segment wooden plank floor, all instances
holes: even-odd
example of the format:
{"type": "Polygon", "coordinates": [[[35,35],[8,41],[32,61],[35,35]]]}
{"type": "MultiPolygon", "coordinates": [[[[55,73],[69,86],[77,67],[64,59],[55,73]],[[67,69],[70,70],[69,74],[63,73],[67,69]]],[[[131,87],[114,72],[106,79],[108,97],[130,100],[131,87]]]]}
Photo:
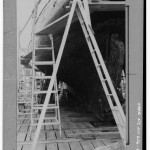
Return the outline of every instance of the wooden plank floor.
{"type": "MultiPolygon", "coordinates": [[[[107,127],[102,125],[98,127],[95,127],[89,123],[92,122],[99,122],[98,118],[97,118],[91,113],[84,112],[80,111],[83,109],[75,109],[67,107],[68,108],[61,108],[61,118],[62,132],[62,136],[60,139],[59,135],[59,131],[57,126],[43,126],[41,130],[37,147],[37,150],[93,150],[98,147],[103,147],[110,144],[111,143],[115,142],[120,141],[120,136],[116,127],[117,126],[107,126],[107,127]]],[[[34,134],[34,131],[31,135],[29,134],[30,128],[30,117],[29,115],[25,115],[23,120],[18,120],[17,123],[17,131],[18,129],[17,136],[17,146],[18,144],[17,150],[30,150],[34,134]]],[[[120,150],[123,150],[123,148],[120,148],[120,150]]]]}

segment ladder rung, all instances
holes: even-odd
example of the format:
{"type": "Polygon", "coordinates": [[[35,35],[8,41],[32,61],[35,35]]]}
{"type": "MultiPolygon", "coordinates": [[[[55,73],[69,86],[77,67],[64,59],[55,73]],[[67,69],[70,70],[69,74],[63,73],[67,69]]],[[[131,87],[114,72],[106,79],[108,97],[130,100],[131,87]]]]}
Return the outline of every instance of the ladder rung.
{"type": "Polygon", "coordinates": [[[19,109],[23,111],[28,111],[32,109],[27,108],[29,109],[23,108],[25,109],[19,109]]]}
{"type": "Polygon", "coordinates": [[[120,110],[116,107],[115,107],[111,110],[115,111],[119,111],[120,110]]]}
{"type": "Polygon", "coordinates": [[[113,94],[107,94],[107,96],[113,96],[113,94]]]}
{"type": "Polygon", "coordinates": [[[33,50],[30,48],[20,48],[17,50],[24,51],[28,51],[26,50],[31,51],[33,50]]]}
{"type": "Polygon", "coordinates": [[[21,71],[22,70],[28,70],[32,71],[32,69],[30,68],[19,68],[17,69],[21,71]]]}
{"type": "MultiPolygon", "coordinates": [[[[48,93],[48,91],[33,91],[33,94],[44,94],[48,93]]],[[[57,91],[53,91],[50,93],[57,93],[57,91]]]]}
{"type": "Polygon", "coordinates": [[[27,101],[29,102],[18,102],[18,104],[22,104],[27,103],[27,104],[32,102],[30,101],[31,102],[27,101]]]}
{"type": "Polygon", "coordinates": [[[19,57],[19,60],[24,60],[26,58],[19,57]]]}
{"type": "Polygon", "coordinates": [[[97,67],[100,67],[101,65],[102,64],[98,64],[97,67]]]}
{"type": "Polygon", "coordinates": [[[88,41],[90,38],[89,34],[86,38],[87,38],[88,41]]]}
{"type": "Polygon", "coordinates": [[[16,114],[20,115],[31,115],[31,113],[24,113],[19,112],[19,113],[16,114]]]}
{"type": "MultiPolygon", "coordinates": [[[[46,117],[42,120],[50,120],[55,119],[56,121],[56,117],[46,117]]],[[[31,118],[34,120],[39,120],[39,118],[31,118]]]]}
{"type": "MultiPolygon", "coordinates": [[[[58,121],[54,122],[42,123],[42,125],[59,125],[60,123],[61,122],[58,121]]],[[[33,125],[38,125],[38,123],[33,123],[30,125],[35,126],[33,125]]]]}
{"type": "Polygon", "coordinates": [[[33,80],[31,79],[19,79],[19,82],[23,81],[24,82],[31,82],[33,80]]]}
{"type": "Polygon", "coordinates": [[[34,79],[51,79],[52,76],[33,76],[34,79]]]}
{"type": "Polygon", "coordinates": [[[126,127],[124,124],[116,123],[118,126],[126,127]]]}
{"type": "MultiPolygon", "coordinates": [[[[50,106],[52,107],[48,107],[45,109],[59,109],[59,106],[50,106]]],[[[39,110],[44,108],[42,107],[35,107],[35,106],[31,109],[39,109],[39,110]]]]}
{"type": "Polygon", "coordinates": [[[52,47],[36,47],[33,49],[38,50],[52,50],[54,48],[52,47]]]}
{"type": "Polygon", "coordinates": [[[18,118],[16,118],[21,120],[22,119],[26,120],[30,120],[30,117],[24,118],[26,117],[21,117],[21,116],[18,118]]]}
{"type": "Polygon", "coordinates": [[[33,63],[36,65],[52,65],[56,63],[53,61],[37,61],[33,63]]]}
{"type": "MultiPolygon", "coordinates": [[[[38,104],[33,106],[36,106],[34,107],[40,106],[38,107],[43,107],[44,104],[38,104]]],[[[52,107],[57,105],[55,104],[48,104],[48,108],[49,106],[52,107]]]]}
{"type": "Polygon", "coordinates": [[[104,80],[100,80],[103,82],[107,81],[107,79],[102,79],[104,80]]]}
{"type": "Polygon", "coordinates": [[[92,55],[95,51],[96,52],[95,48],[92,52],[91,50],[92,55]]]}
{"type": "Polygon", "coordinates": [[[19,90],[19,93],[27,93],[31,92],[31,90],[19,90]]]}

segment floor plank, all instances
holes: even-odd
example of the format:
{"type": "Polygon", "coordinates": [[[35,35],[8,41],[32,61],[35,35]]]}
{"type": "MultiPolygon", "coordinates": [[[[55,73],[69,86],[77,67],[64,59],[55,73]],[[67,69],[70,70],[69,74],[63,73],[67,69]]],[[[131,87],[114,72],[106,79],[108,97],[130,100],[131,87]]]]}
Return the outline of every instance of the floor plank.
{"type": "MultiPolygon", "coordinates": [[[[82,112],[76,112],[76,109],[64,108],[62,112],[61,113],[61,117],[63,121],[61,122],[62,128],[62,136],[60,139],[59,134],[58,126],[52,125],[54,126],[42,126],[42,129],[40,133],[39,140],[44,146],[42,145],[38,146],[36,150],[93,150],[98,147],[103,146],[110,145],[108,144],[115,142],[111,140],[108,140],[109,134],[107,130],[111,131],[114,127],[107,127],[101,126],[96,128],[89,123],[90,120],[98,120],[91,114],[87,115],[86,113],[82,112]],[[106,136],[107,140],[94,139],[94,137],[90,138],[83,138],[86,137],[86,133],[88,135],[87,136],[92,135],[98,134],[98,138],[102,138],[100,139],[106,138],[103,136],[106,136]],[[83,137],[74,137],[79,134],[83,135],[83,137]],[[67,136],[70,134],[71,135],[72,133],[72,137],[67,136]],[[105,131],[108,134],[105,135],[105,131]]],[[[19,145],[24,144],[22,148],[18,146],[18,150],[30,150],[31,146],[31,142],[29,134],[29,130],[28,126],[25,126],[17,125],[17,129],[22,132],[18,132],[18,137],[17,137],[21,143],[19,145]],[[29,143],[24,143],[27,142],[29,143]]],[[[29,118],[27,121],[26,119],[23,121],[19,121],[25,123],[29,123],[29,118]]],[[[34,133],[36,129],[34,125],[32,132],[34,133]]],[[[31,135],[32,139],[33,139],[33,134],[31,135]]],[[[111,137],[113,137],[112,134],[111,137]]],[[[117,129],[113,130],[114,131],[117,129]]]]}
{"type": "Polygon", "coordinates": [[[24,119],[26,120],[22,123],[25,124],[30,124],[30,119],[24,119]]]}
{"type": "Polygon", "coordinates": [[[64,131],[66,136],[66,137],[70,137],[67,135],[71,134],[75,134],[74,133],[72,130],[66,130],[64,131]]]}
{"type": "MultiPolygon", "coordinates": [[[[37,144],[36,148],[34,149],[39,150],[46,150],[45,144],[37,144]]],[[[30,150],[32,145],[31,144],[29,145],[23,145],[23,149],[21,150],[30,150]]]]}
{"type": "Polygon", "coordinates": [[[88,128],[93,128],[93,126],[88,122],[83,122],[84,125],[88,128]]]}
{"type": "Polygon", "coordinates": [[[102,139],[102,143],[103,141],[104,145],[108,145],[112,143],[113,141],[114,143],[114,141],[106,139],[102,139]]]}
{"type": "Polygon", "coordinates": [[[60,139],[65,139],[66,137],[65,132],[63,131],[61,131],[61,136],[60,138],[60,133],[59,130],[55,131],[56,137],[58,139],[62,138],[60,139]]]}
{"type": "Polygon", "coordinates": [[[25,142],[26,141],[30,141],[30,133],[28,131],[26,138],[25,142]]]}
{"type": "MultiPolygon", "coordinates": [[[[40,132],[39,136],[38,141],[45,141],[46,139],[46,137],[45,132],[40,132]]],[[[34,137],[35,132],[32,132],[30,136],[30,133],[28,132],[27,134],[26,141],[32,141],[34,137]]]]}
{"type": "Polygon", "coordinates": [[[83,150],[94,150],[94,147],[90,141],[86,140],[87,141],[82,141],[80,142],[83,148],[83,150]]]}
{"type": "Polygon", "coordinates": [[[53,130],[53,126],[51,125],[45,125],[45,130],[53,130]]]}
{"type": "Polygon", "coordinates": [[[19,131],[20,132],[27,132],[29,128],[29,125],[22,125],[19,131]]]}
{"type": "Polygon", "coordinates": [[[69,144],[67,143],[58,143],[59,150],[70,150],[69,144]]]}
{"type": "Polygon", "coordinates": [[[45,132],[40,132],[39,139],[39,141],[45,141],[46,140],[46,136],[45,132]]]}
{"type": "Polygon", "coordinates": [[[21,150],[22,149],[22,145],[21,144],[17,144],[17,150],[21,150]]]}
{"type": "Polygon", "coordinates": [[[25,140],[27,133],[21,132],[19,132],[17,136],[17,140],[18,142],[23,141],[25,140]]]}
{"type": "Polygon", "coordinates": [[[69,142],[69,144],[71,148],[71,150],[83,150],[81,146],[80,142],[69,142]]]}
{"type": "Polygon", "coordinates": [[[79,129],[74,129],[72,130],[75,134],[79,134],[84,132],[83,131],[79,129]]]}
{"type": "Polygon", "coordinates": [[[58,148],[57,143],[50,143],[52,144],[47,144],[47,149],[45,150],[58,150],[58,148]]]}
{"type": "Polygon", "coordinates": [[[48,131],[46,132],[47,140],[52,140],[56,139],[55,131],[48,131]]]}
{"type": "Polygon", "coordinates": [[[76,123],[76,127],[77,126],[79,127],[77,128],[84,129],[87,127],[81,123],[76,123]]]}
{"type": "Polygon", "coordinates": [[[93,140],[91,140],[91,142],[95,148],[100,147],[104,147],[105,145],[101,140],[97,139],[93,140]]]}
{"type": "Polygon", "coordinates": [[[19,131],[22,125],[17,125],[17,135],[19,131]]]}

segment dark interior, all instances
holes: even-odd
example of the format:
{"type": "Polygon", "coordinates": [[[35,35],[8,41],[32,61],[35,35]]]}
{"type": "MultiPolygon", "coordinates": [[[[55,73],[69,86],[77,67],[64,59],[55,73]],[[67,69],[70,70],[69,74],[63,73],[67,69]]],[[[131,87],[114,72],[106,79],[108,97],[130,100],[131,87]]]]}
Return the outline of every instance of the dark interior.
{"type": "MultiPolygon", "coordinates": [[[[110,110],[103,90],[96,70],[89,50],[82,30],[80,25],[78,21],[71,25],[71,26],[63,54],[57,75],[58,81],[62,81],[66,83],[70,86],[76,91],[78,92],[81,98],[75,100],[84,105],[87,110],[92,111],[99,119],[104,120],[106,112],[110,110]]],[[[120,87],[121,75],[121,71],[124,70],[125,72],[125,47],[124,49],[125,43],[125,15],[124,11],[120,11],[114,12],[114,11],[105,12],[95,12],[91,14],[91,20],[96,39],[107,68],[115,88],[120,99],[121,103],[124,103],[122,96],[118,89],[120,87]],[[116,44],[119,40],[120,47],[116,44]]],[[[63,29],[57,34],[53,35],[54,39],[54,43],[55,55],[57,59],[57,55],[63,35],[64,29],[63,29]]],[[[49,60],[51,53],[43,51],[45,52],[40,51],[39,54],[37,51],[36,58],[38,60],[49,60]]],[[[45,66],[43,67],[37,66],[39,70],[40,70],[46,74],[51,74],[52,68],[45,66]]],[[[41,45],[41,40],[43,44],[48,44],[48,39],[44,37],[42,41],[41,38],[36,41],[36,43],[41,45]]],[[[26,56],[26,65],[30,61],[31,53],[26,56]]]]}

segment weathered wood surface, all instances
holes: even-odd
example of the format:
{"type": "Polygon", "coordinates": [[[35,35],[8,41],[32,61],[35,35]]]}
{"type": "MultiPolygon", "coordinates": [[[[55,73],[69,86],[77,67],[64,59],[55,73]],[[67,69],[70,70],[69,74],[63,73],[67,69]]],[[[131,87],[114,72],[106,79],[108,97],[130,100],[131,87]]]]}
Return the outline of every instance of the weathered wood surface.
{"type": "MultiPolygon", "coordinates": [[[[90,121],[93,117],[93,121],[95,119],[96,122],[98,122],[98,119],[90,113],[86,114],[85,112],[80,112],[78,109],[78,112],[72,109],[66,108],[62,109],[61,107],[61,117],[65,119],[63,120],[62,125],[62,136],[60,139],[59,135],[59,131],[57,126],[43,126],[39,137],[37,149],[40,150],[93,150],[99,147],[103,147],[113,143],[111,142],[115,142],[119,139],[112,140],[109,138],[113,136],[113,135],[117,137],[118,133],[118,131],[116,127],[110,127],[112,126],[104,127],[106,126],[97,127],[97,128],[92,125],[88,122],[88,118],[90,121]],[[80,120],[80,117],[85,119],[87,121],[80,120]],[[74,118],[79,121],[74,121],[74,118]]],[[[22,125],[24,124],[22,123],[27,123],[30,121],[24,120],[25,121],[21,122],[22,124],[18,124],[18,134],[17,132],[18,145],[17,150],[26,150],[30,148],[31,146],[35,130],[35,126],[34,128],[31,135],[29,133],[30,129],[29,125],[22,125]]]]}

